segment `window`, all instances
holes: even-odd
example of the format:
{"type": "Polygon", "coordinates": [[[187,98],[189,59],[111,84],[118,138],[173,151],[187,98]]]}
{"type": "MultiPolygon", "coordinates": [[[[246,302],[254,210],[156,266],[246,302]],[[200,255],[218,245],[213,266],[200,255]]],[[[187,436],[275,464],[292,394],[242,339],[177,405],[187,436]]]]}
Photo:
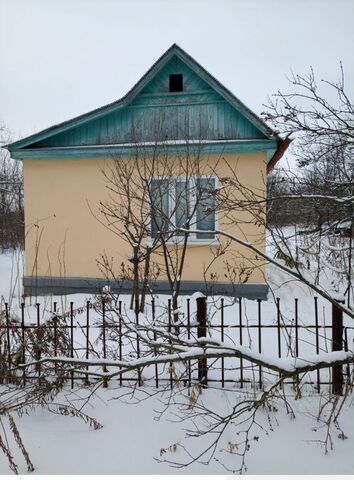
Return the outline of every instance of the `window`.
{"type": "Polygon", "coordinates": [[[173,74],[169,75],[169,91],[172,92],[182,92],[183,90],[183,75],[181,74],[173,74]]]}
{"type": "MultiPolygon", "coordinates": [[[[158,232],[167,231],[175,226],[178,228],[185,228],[189,222],[189,229],[196,229],[201,231],[195,234],[190,234],[189,239],[192,241],[209,241],[215,239],[215,234],[207,231],[215,230],[216,226],[216,201],[215,197],[216,181],[216,177],[202,177],[194,178],[177,177],[173,178],[152,178],[151,183],[151,237],[156,238],[158,232]]],[[[182,231],[179,236],[184,237],[182,231]]]]}
{"type": "MultiPolygon", "coordinates": [[[[197,229],[206,231],[215,229],[215,220],[216,214],[215,209],[216,205],[215,196],[215,178],[199,178],[197,181],[197,187],[196,191],[198,196],[196,206],[196,221],[197,229]]],[[[197,233],[197,239],[210,239],[214,238],[214,233],[197,233]]]]}

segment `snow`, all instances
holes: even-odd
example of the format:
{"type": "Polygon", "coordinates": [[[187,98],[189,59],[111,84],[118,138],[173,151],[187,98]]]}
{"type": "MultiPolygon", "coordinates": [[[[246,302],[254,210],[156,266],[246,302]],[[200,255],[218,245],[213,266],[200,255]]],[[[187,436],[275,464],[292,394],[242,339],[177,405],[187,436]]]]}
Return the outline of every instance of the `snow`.
{"type": "MultiPolygon", "coordinates": [[[[195,463],[181,470],[157,461],[167,458],[173,461],[186,461],[182,446],[196,453],[204,449],[210,440],[208,436],[196,439],[186,438],[186,428],[192,424],[175,422],[180,412],[178,402],[188,403],[191,392],[176,390],[170,406],[158,421],[158,413],[170,398],[170,390],[157,392],[149,382],[134,392],[127,386],[119,387],[118,382],[111,380],[106,388],[100,388],[84,407],[84,412],[96,418],[104,427],[94,431],[79,418],[55,415],[39,407],[15,419],[37,474],[226,474],[221,462],[213,460],[208,466],[195,463]],[[160,456],[161,450],[165,450],[167,455],[160,456]],[[177,445],[176,450],[168,447],[177,445]]],[[[353,398],[349,397],[343,408],[340,423],[347,438],[342,440],[335,429],[332,433],[334,448],[326,456],[320,442],[326,436],[325,428],[316,421],[320,398],[311,386],[304,388],[301,399],[295,400],[293,391],[289,385],[287,392],[296,415],[293,421],[279,400],[276,406],[278,411],[272,414],[272,426],[267,433],[256,427],[251,436],[259,436],[259,441],[252,441],[246,458],[247,474],[351,474],[354,470],[354,431],[353,398]]],[[[314,295],[308,288],[274,266],[270,266],[268,273],[271,290],[268,302],[262,302],[262,323],[274,327],[277,321],[276,298],[280,298],[282,319],[286,324],[294,319],[294,299],[299,298],[299,325],[314,325],[314,295]]],[[[21,294],[20,279],[23,274],[23,261],[22,252],[0,254],[0,309],[7,300],[13,316],[20,315],[21,294]]],[[[60,311],[67,310],[72,300],[75,308],[84,307],[90,296],[79,294],[65,297],[41,297],[26,299],[25,320],[27,324],[35,322],[37,301],[41,304],[41,321],[50,318],[55,300],[60,311]]],[[[252,394],[252,384],[243,390],[231,383],[233,391],[214,388],[212,384],[202,392],[202,401],[207,408],[221,413],[230,411],[235,402],[252,394]]],[[[242,301],[244,320],[249,327],[244,336],[244,350],[258,348],[257,325],[258,305],[256,301],[242,301]]],[[[238,338],[237,328],[239,304],[225,298],[224,323],[230,326],[225,333],[225,342],[234,348],[238,338]]],[[[218,456],[227,467],[236,470],[241,458],[221,451],[228,448],[229,442],[238,442],[234,429],[226,432],[217,452],[218,456]]],[[[297,365],[316,358],[313,329],[304,331],[299,343],[300,355],[297,365]]],[[[276,356],[276,329],[269,328],[262,331],[262,357],[274,360],[276,356]]],[[[67,389],[59,395],[59,400],[81,407],[90,391],[77,384],[73,390],[67,389]]],[[[332,294],[344,292],[333,274],[324,268],[320,280],[322,287],[332,294]]],[[[318,302],[319,324],[330,324],[331,304],[319,297],[318,302]]],[[[320,359],[326,356],[341,357],[345,352],[330,353],[331,347],[324,328],[320,340],[320,359]]],[[[218,320],[220,316],[220,298],[215,298],[208,306],[210,321],[218,320]]],[[[156,300],[156,314],[162,313],[167,303],[167,296],[159,296],[156,300]]],[[[195,325],[195,300],[203,295],[197,292],[191,298],[191,325],[195,325]]],[[[20,468],[20,473],[27,473],[25,464],[14,445],[15,460],[20,468]]],[[[0,475],[9,473],[7,462],[0,450],[0,475]]],[[[276,361],[290,369],[294,367],[294,359],[284,358],[276,361]]],[[[245,374],[254,379],[255,372],[245,360],[245,374]]],[[[85,311],[74,316],[77,323],[84,325],[85,311]]],[[[260,425],[267,426],[266,414],[260,411],[260,425]]],[[[235,367],[235,360],[225,359],[225,367],[235,367]]],[[[121,296],[122,304],[129,308],[129,296],[121,296]]],[[[147,298],[146,320],[150,317],[151,307],[147,298]]],[[[183,316],[186,298],[177,309],[183,316]]],[[[282,337],[282,351],[287,352],[287,342],[282,337]]],[[[352,327],[352,322],[344,315],[344,324],[352,327]]],[[[349,340],[349,347],[353,351],[353,336],[349,340]]],[[[232,372],[226,371],[225,378],[232,378],[232,372]]],[[[82,345],[83,339],[78,336],[76,342],[82,345]]],[[[328,374],[324,371],[320,371],[323,378],[328,374]]],[[[93,310],[92,319],[98,319],[93,310]]]]}
{"type": "Polygon", "coordinates": [[[103,294],[107,293],[107,294],[111,292],[111,287],[110,285],[106,285],[102,288],[102,292],[103,294]]]}
{"type": "MultiPolygon", "coordinates": [[[[162,410],[161,400],[167,401],[168,393],[136,403],[136,399],[129,400],[131,391],[123,389],[101,389],[88,404],[84,411],[95,417],[104,427],[99,430],[94,430],[77,418],[58,416],[39,408],[27,415],[14,417],[35,467],[35,474],[183,474],[226,474],[220,463],[213,461],[209,466],[194,464],[182,470],[173,468],[164,463],[159,463],[153,458],[162,459],[160,451],[176,444],[178,449],[167,456],[174,461],[181,461],[185,458],[179,444],[188,445],[197,452],[207,445],[207,438],[185,440],[185,433],[173,414],[177,413],[177,407],[173,404],[167,413],[157,422],[157,412],[162,410]],[[119,395],[128,394],[126,401],[114,400],[119,395]]],[[[344,408],[343,416],[344,430],[349,439],[342,441],[334,434],[334,450],[325,455],[322,448],[315,441],[323,438],[324,434],[310,415],[316,413],[313,404],[308,397],[296,402],[295,421],[281,407],[273,421],[273,430],[267,435],[258,428],[253,432],[253,436],[259,436],[259,442],[253,441],[246,460],[248,469],[246,474],[351,474],[354,470],[353,444],[354,430],[353,406],[344,408]]],[[[209,407],[216,408],[222,404],[226,410],[235,401],[237,394],[210,389],[203,392],[204,401],[209,407]]],[[[84,402],[78,399],[86,392],[78,390],[72,393],[66,393],[66,397],[78,406],[84,402]]],[[[220,448],[226,448],[229,441],[237,442],[237,438],[228,431],[220,448]]],[[[15,459],[20,468],[20,473],[26,473],[26,466],[16,451],[15,459]]],[[[0,474],[9,473],[6,461],[0,455],[0,474]]],[[[224,454],[223,459],[230,467],[235,461],[235,457],[230,454],[224,454]]],[[[266,424],[265,414],[260,414],[266,424]]]]}
{"type": "Polygon", "coordinates": [[[22,250],[16,250],[13,252],[0,254],[0,300],[5,301],[11,301],[11,298],[20,299],[22,291],[21,284],[21,279],[23,275],[24,256],[22,250]]]}
{"type": "Polygon", "coordinates": [[[190,299],[193,300],[197,300],[199,298],[205,298],[205,295],[201,292],[195,292],[195,293],[191,295],[190,299]]]}
{"type": "MultiPolygon", "coordinates": [[[[273,367],[277,370],[289,374],[296,373],[296,370],[311,367],[319,362],[329,364],[336,362],[341,362],[354,361],[353,352],[338,351],[309,356],[302,358],[294,358],[290,357],[277,359],[273,356],[268,356],[257,352],[248,348],[220,342],[219,348],[214,346],[199,348],[194,346],[191,340],[191,347],[185,347],[185,351],[182,351],[183,347],[177,347],[180,351],[176,353],[163,355],[163,363],[183,361],[199,358],[204,352],[207,358],[234,357],[240,352],[244,358],[248,358],[273,367]]],[[[127,362],[118,360],[92,359],[75,359],[74,361],[68,357],[59,357],[43,356],[40,363],[52,363],[56,362],[64,364],[69,364],[73,363],[76,365],[104,366],[132,368],[142,367],[156,360],[154,356],[147,356],[127,362]]],[[[199,343],[208,342],[209,337],[199,337],[199,343]]],[[[106,376],[111,377],[114,372],[108,372],[106,376]]],[[[34,362],[25,364],[28,366],[36,364],[34,362]]],[[[153,345],[158,346],[159,342],[154,342],[153,345]]],[[[121,371],[118,369],[116,375],[121,371]]],[[[18,366],[22,367],[23,363],[18,366]]]]}

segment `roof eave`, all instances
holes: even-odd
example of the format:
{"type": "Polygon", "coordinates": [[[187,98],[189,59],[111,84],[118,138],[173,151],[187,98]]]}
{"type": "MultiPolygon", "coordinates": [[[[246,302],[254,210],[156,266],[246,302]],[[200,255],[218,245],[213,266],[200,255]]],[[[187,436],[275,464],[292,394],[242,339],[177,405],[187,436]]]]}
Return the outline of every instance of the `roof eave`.
{"type": "MultiPolygon", "coordinates": [[[[100,156],[115,158],[117,156],[130,155],[136,151],[142,149],[146,155],[150,150],[152,154],[156,149],[156,144],[152,141],[147,144],[129,144],[81,146],[73,147],[53,147],[34,149],[18,149],[13,151],[13,158],[19,160],[24,160],[46,158],[77,158],[81,157],[100,156]]],[[[163,143],[159,147],[166,150],[171,154],[178,153],[182,150],[188,148],[188,152],[195,149],[199,152],[207,153],[221,153],[225,154],[232,153],[249,153],[265,151],[275,151],[277,147],[276,141],[269,139],[251,139],[249,140],[211,141],[189,143],[167,144],[163,143]]]]}

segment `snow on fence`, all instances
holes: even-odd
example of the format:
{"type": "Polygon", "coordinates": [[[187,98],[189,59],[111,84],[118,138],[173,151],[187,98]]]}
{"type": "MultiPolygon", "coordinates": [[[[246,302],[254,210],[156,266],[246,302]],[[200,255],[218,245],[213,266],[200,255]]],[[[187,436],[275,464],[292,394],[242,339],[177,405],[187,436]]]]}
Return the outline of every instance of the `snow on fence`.
{"type": "MultiPolygon", "coordinates": [[[[133,320],[141,325],[156,324],[170,332],[178,331],[180,337],[190,339],[208,336],[252,348],[259,352],[283,357],[308,355],[335,350],[348,350],[353,338],[354,328],[344,325],[340,309],[333,310],[331,323],[326,322],[324,314],[320,316],[318,300],[315,296],[313,300],[312,322],[303,323],[299,315],[300,300],[294,298],[293,311],[289,315],[289,304],[284,314],[279,298],[272,302],[219,299],[183,298],[183,306],[178,310],[179,322],[174,324],[174,312],[171,307],[171,299],[159,305],[152,297],[143,314],[137,315],[121,300],[117,300],[113,309],[106,297],[99,296],[76,308],[72,301],[67,308],[54,301],[49,308],[42,308],[40,303],[26,305],[22,303],[19,310],[13,312],[6,302],[0,314],[0,381],[19,381],[25,383],[30,379],[41,377],[43,368],[40,364],[24,367],[23,365],[38,361],[44,356],[84,359],[124,360],[142,358],[146,353],[146,348],[126,325],[125,319],[133,320]],[[15,372],[11,379],[7,372],[15,372]]],[[[253,388],[262,389],[276,374],[243,359],[223,358],[224,359],[187,361],[183,368],[174,365],[154,365],[132,373],[119,375],[112,383],[118,381],[119,385],[135,382],[173,388],[176,384],[190,387],[194,384],[214,384],[222,387],[253,388]]],[[[352,366],[347,365],[305,374],[307,378],[301,382],[310,385],[319,393],[326,386],[337,392],[342,389],[343,376],[349,378],[352,366]]],[[[82,373],[66,371],[65,379],[69,380],[72,387],[79,381],[89,382],[93,377],[84,372],[93,368],[85,365],[82,373]]],[[[60,366],[55,366],[56,371],[60,370],[60,366]]]]}

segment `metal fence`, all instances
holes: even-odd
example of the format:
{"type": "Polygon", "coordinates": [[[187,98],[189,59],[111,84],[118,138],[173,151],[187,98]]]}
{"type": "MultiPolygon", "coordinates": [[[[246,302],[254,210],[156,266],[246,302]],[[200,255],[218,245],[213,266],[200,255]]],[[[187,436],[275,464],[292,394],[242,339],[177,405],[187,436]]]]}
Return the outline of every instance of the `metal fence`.
{"type": "MultiPolygon", "coordinates": [[[[121,360],[141,358],[147,353],[138,336],[134,338],[125,325],[124,316],[132,312],[121,300],[117,301],[114,316],[108,302],[100,297],[77,308],[70,302],[68,310],[60,309],[57,302],[53,302],[46,319],[40,302],[28,307],[24,302],[15,313],[6,302],[0,313],[0,381],[17,381],[25,383],[34,378],[41,378],[43,367],[38,362],[43,356],[66,357],[89,360],[94,359],[121,360]]],[[[181,338],[191,339],[210,336],[223,342],[233,342],[237,345],[248,346],[261,353],[267,353],[278,358],[314,354],[318,354],[322,351],[349,350],[349,341],[352,341],[353,327],[343,326],[343,316],[339,309],[333,308],[331,323],[326,324],[319,319],[318,300],[315,296],[313,307],[313,323],[304,326],[299,319],[299,299],[294,299],[292,315],[283,316],[279,297],[274,304],[274,318],[270,321],[264,310],[265,303],[260,300],[253,302],[254,314],[251,320],[244,314],[245,302],[239,299],[233,304],[226,306],[224,298],[212,303],[213,313],[208,312],[210,305],[205,297],[195,300],[189,298],[185,299],[183,318],[176,326],[170,300],[162,307],[152,299],[143,320],[149,318],[152,323],[159,317],[160,327],[171,333],[177,330],[181,338]]],[[[118,375],[114,381],[121,385],[133,382],[143,383],[149,382],[157,388],[163,385],[173,388],[175,384],[190,386],[194,384],[217,384],[223,388],[233,386],[243,389],[248,386],[261,389],[275,374],[244,359],[223,358],[215,360],[187,361],[179,372],[173,365],[154,365],[146,369],[118,375]]],[[[343,381],[351,376],[351,368],[349,364],[344,367],[320,370],[306,376],[302,382],[313,386],[318,393],[326,387],[337,393],[341,391],[343,381]]],[[[79,381],[89,382],[88,366],[84,366],[81,374],[75,371],[65,373],[72,386],[79,381]]],[[[132,316],[137,323],[142,320],[142,316],[132,316]]]]}

